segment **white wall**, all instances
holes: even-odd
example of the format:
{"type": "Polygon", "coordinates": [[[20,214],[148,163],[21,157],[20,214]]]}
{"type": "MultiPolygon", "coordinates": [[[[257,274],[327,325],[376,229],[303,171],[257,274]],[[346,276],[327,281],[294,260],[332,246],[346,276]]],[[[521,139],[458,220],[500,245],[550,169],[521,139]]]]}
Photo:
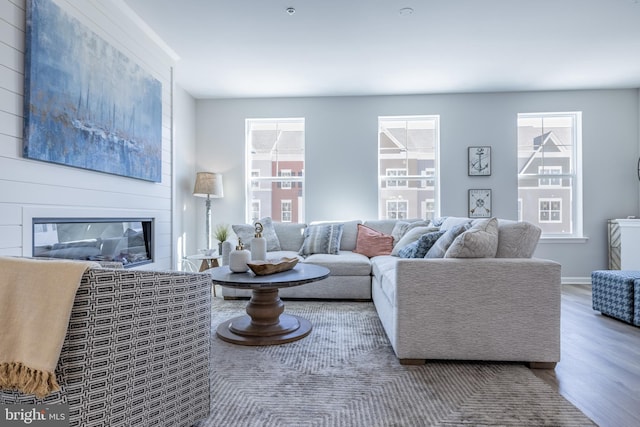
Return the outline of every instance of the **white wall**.
{"type": "Polygon", "coordinates": [[[467,216],[467,189],[472,188],[492,188],[494,214],[499,217],[517,219],[516,117],[518,113],[535,112],[583,111],[584,233],[588,240],[577,243],[540,243],[536,256],[558,260],[563,266],[563,278],[574,281],[587,281],[592,270],[607,267],[606,219],[639,214],[639,190],[636,168],[639,150],[639,113],[638,89],[624,90],[532,92],[399,96],[197,100],[197,165],[225,175],[225,198],[214,202],[214,223],[241,223],[245,217],[244,157],[245,149],[245,118],[278,117],[304,117],[306,121],[306,221],[336,219],[377,218],[377,117],[384,115],[440,114],[441,131],[441,215],[467,216]],[[466,167],[467,148],[471,145],[492,145],[492,175],[488,177],[468,177],[466,167]]]}
{"type": "MultiPolygon", "coordinates": [[[[174,244],[176,257],[174,263],[176,269],[181,269],[181,261],[183,257],[197,253],[197,249],[204,246],[198,246],[196,222],[196,209],[201,206],[197,203],[203,200],[192,195],[196,172],[196,145],[195,128],[196,106],[195,99],[176,84],[174,92],[174,144],[175,148],[174,157],[175,190],[174,205],[174,244]]],[[[202,240],[202,245],[204,245],[204,234],[202,240]]],[[[201,220],[204,221],[204,214],[201,220]]],[[[202,211],[205,209],[203,204],[202,211]]]]}
{"type": "Polygon", "coordinates": [[[162,145],[162,182],[154,183],[22,158],[22,146],[25,33],[25,0],[2,0],[0,4],[0,255],[31,255],[31,227],[30,216],[43,212],[58,216],[142,216],[155,218],[156,241],[155,248],[156,262],[144,268],[168,268],[172,265],[171,225],[172,205],[171,74],[172,58],[146,36],[125,11],[118,7],[119,2],[108,2],[97,0],[55,0],[58,5],[150,73],[162,83],[163,116],[162,145]]]}

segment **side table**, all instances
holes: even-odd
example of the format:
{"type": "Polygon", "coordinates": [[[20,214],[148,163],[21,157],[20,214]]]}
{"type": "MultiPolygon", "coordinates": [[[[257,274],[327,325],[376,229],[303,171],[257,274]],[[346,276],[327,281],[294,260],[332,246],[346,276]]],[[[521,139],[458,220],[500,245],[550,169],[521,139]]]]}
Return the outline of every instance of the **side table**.
{"type": "Polygon", "coordinates": [[[217,254],[217,250],[213,255],[208,255],[200,254],[187,256],[186,258],[193,261],[200,261],[199,273],[212,268],[221,266],[221,256],[217,254]]]}

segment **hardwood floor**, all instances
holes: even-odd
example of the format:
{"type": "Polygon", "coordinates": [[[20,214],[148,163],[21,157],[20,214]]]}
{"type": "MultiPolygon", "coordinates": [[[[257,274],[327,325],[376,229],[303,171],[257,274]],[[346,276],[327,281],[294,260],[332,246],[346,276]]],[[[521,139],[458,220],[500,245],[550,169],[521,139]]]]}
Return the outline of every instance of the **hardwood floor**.
{"type": "Polygon", "coordinates": [[[602,315],[591,308],[591,285],[562,285],[561,340],[561,360],[554,370],[533,370],[537,375],[552,385],[564,396],[601,427],[631,427],[640,426],[640,328],[602,315]]]}

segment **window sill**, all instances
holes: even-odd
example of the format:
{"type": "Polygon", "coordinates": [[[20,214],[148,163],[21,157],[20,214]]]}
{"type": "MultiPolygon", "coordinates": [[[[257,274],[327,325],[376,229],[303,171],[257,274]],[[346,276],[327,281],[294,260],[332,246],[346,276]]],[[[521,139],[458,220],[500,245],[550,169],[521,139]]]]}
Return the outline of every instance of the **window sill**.
{"type": "Polygon", "coordinates": [[[564,237],[546,237],[542,236],[538,242],[544,244],[550,243],[554,244],[559,243],[567,243],[571,244],[582,243],[587,243],[589,239],[587,236],[577,237],[570,236],[564,237]]]}

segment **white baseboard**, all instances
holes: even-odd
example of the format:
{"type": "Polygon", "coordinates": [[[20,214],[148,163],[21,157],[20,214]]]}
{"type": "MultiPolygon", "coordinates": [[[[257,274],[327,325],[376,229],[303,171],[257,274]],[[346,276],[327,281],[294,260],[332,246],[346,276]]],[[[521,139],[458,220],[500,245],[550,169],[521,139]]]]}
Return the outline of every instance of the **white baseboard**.
{"type": "Polygon", "coordinates": [[[561,283],[564,284],[591,284],[591,278],[590,276],[588,277],[562,277],[561,279],[561,283]]]}

